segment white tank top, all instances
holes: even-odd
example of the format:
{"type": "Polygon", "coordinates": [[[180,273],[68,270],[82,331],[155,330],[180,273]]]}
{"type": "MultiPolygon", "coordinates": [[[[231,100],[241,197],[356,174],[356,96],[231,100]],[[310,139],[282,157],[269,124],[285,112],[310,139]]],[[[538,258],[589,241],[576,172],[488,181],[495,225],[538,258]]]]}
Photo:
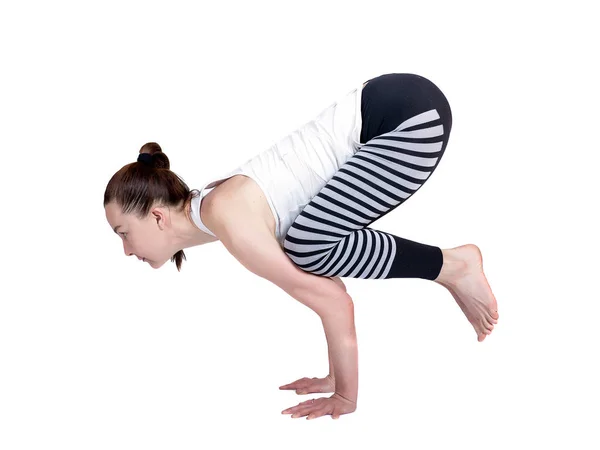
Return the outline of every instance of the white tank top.
{"type": "Polygon", "coordinates": [[[215,187],[229,178],[239,174],[247,176],[255,181],[263,191],[274,216],[276,225],[276,238],[282,247],[288,230],[302,210],[333,176],[344,163],[361,147],[360,138],[362,124],[361,109],[361,96],[363,83],[359,87],[353,90],[324,110],[315,118],[280,140],[271,147],[251,158],[240,166],[222,177],[204,184],[199,195],[193,198],[191,204],[191,215],[197,227],[209,234],[216,237],[201,221],[200,212],[202,199],[215,187]]]}

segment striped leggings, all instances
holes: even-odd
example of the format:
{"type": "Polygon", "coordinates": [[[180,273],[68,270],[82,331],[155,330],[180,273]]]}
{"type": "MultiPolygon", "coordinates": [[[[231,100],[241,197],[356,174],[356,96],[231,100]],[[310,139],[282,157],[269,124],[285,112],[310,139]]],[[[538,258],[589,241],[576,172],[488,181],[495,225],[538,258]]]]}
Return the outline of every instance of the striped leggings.
{"type": "Polygon", "coordinates": [[[290,259],[303,270],[320,276],[374,279],[399,278],[420,278],[434,280],[439,275],[443,262],[441,248],[411,241],[367,226],[387,214],[412,196],[425,182],[437,167],[445,150],[452,125],[451,111],[446,97],[432,82],[418,75],[394,73],[371,79],[362,91],[361,107],[362,125],[359,150],[344,163],[332,178],[306,206],[289,229],[284,241],[284,250],[290,259]]]}

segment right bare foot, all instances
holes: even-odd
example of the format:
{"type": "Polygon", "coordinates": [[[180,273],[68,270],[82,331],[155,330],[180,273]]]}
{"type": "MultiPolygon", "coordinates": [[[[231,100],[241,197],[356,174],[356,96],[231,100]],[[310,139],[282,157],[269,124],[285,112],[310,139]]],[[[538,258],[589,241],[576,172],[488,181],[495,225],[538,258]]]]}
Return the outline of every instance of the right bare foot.
{"type": "Polygon", "coordinates": [[[497,303],[483,271],[482,256],[479,248],[471,243],[451,249],[442,250],[444,261],[442,269],[438,277],[435,281],[448,289],[475,330],[479,342],[483,341],[487,335],[491,333],[499,317],[497,303]]]}

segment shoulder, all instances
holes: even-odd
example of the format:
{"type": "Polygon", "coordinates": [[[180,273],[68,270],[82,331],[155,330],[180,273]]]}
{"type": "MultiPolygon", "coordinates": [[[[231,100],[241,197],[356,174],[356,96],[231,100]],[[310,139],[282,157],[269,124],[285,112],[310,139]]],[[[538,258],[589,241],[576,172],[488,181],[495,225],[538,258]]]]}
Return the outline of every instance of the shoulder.
{"type": "Polygon", "coordinates": [[[230,197],[223,194],[207,204],[206,217],[203,212],[202,220],[221,242],[231,255],[248,270],[262,278],[269,280],[293,296],[298,289],[308,287],[312,276],[298,268],[286,254],[267,224],[253,206],[243,199],[235,195],[230,197]]]}
{"type": "Polygon", "coordinates": [[[256,182],[250,178],[242,175],[237,175],[228,179],[216,187],[205,197],[202,214],[202,221],[219,237],[217,232],[213,228],[223,227],[227,224],[230,228],[237,229],[241,226],[265,229],[275,240],[275,219],[263,192],[256,182]]]}
{"type": "Polygon", "coordinates": [[[235,175],[221,182],[206,195],[204,199],[207,203],[216,204],[230,204],[233,202],[240,204],[252,199],[252,184],[256,184],[252,179],[244,175],[235,175]]]}

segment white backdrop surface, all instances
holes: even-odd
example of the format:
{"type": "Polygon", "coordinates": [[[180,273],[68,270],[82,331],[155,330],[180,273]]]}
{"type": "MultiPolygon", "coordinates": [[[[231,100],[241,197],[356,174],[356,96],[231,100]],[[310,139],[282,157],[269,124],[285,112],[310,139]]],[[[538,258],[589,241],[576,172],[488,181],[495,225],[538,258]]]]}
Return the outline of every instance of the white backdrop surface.
{"type": "Polygon", "coordinates": [[[257,447],[284,449],[327,448],[428,449],[599,448],[598,426],[598,250],[598,138],[599,72],[594,61],[600,36],[589,2],[411,2],[129,2],[3,2],[0,8],[0,138],[2,142],[2,291],[0,299],[0,449],[215,449],[257,447]],[[482,344],[448,291],[426,280],[344,280],[354,300],[360,363],[358,410],[335,421],[328,416],[308,422],[279,412],[316,395],[301,396],[277,388],[298,378],[327,375],[327,344],[318,316],[281,290],[244,269],[219,242],[189,249],[180,274],[170,262],[158,271],[124,254],[121,242],[107,224],[101,202],[107,181],[121,166],[134,161],[141,144],[156,140],[171,159],[172,167],[192,188],[237,166],[309,120],[362,81],[391,72],[413,72],[429,78],[443,90],[451,104],[454,122],[446,153],[435,173],[411,200],[377,222],[373,227],[442,249],[475,242],[482,250],[486,274],[498,301],[500,322],[482,344]]]}

